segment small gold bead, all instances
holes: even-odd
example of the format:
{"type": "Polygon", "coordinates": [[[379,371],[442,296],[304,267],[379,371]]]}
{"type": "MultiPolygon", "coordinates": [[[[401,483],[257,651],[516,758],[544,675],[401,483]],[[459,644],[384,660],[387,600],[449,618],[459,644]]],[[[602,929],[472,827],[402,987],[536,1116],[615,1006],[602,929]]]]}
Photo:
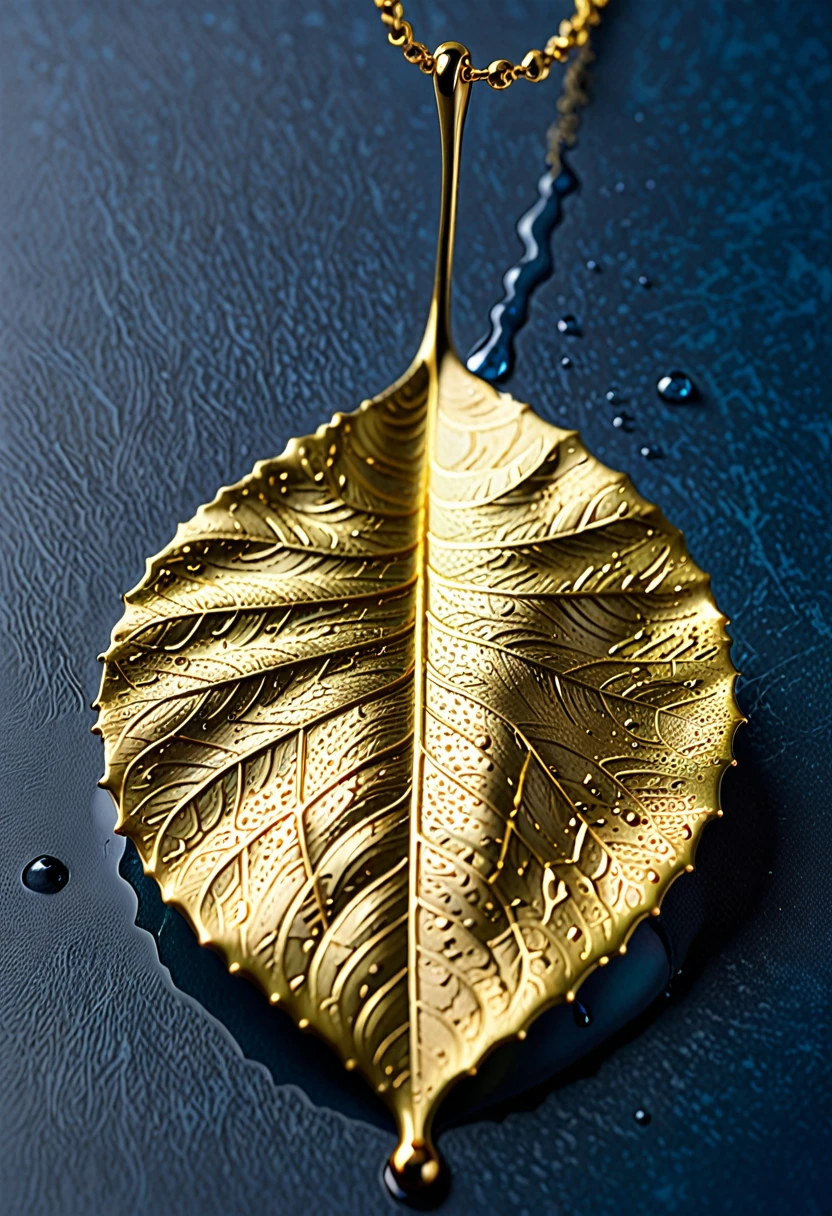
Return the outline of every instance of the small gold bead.
{"type": "Polygon", "coordinates": [[[546,45],[546,53],[559,62],[563,62],[568,56],[571,45],[570,40],[557,36],[550,39],[546,45]]]}
{"type": "Polygon", "coordinates": [[[488,66],[486,79],[491,87],[500,90],[508,87],[513,81],[513,64],[507,60],[493,60],[488,66]]]}
{"type": "Polygon", "coordinates": [[[549,67],[545,53],[537,49],[532,49],[525,55],[520,66],[526,79],[532,82],[538,82],[544,80],[549,74],[549,67]]]}
{"type": "Polygon", "coordinates": [[[395,24],[388,34],[388,41],[395,46],[404,46],[412,42],[412,26],[405,20],[400,20],[397,26],[395,24]]]}
{"type": "Polygon", "coordinates": [[[381,10],[381,18],[383,22],[389,26],[394,26],[403,19],[403,7],[400,0],[384,0],[381,10]]]}
{"type": "Polygon", "coordinates": [[[408,61],[420,64],[428,54],[426,46],[418,41],[412,41],[405,46],[403,52],[405,57],[408,61]]]}

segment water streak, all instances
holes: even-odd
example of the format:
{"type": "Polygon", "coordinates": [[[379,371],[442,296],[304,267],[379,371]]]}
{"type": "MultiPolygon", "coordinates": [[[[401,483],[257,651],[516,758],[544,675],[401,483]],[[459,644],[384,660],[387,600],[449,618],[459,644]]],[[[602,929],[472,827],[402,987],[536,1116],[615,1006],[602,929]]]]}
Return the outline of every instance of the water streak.
{"type": "Polygon", "coordinates": [[[473,349],[466,360],[468,369],[491,383],[503,382],[511,375],[515,359],[514,344],[517,334],[527,321],[531,296],[535,289],[552,275],[554,266],[551,244],[552,234],[563,217],[563,200],[578,188],[578,179],[561,153],[559,172],[554,177],[548,169],[538,181],[538,200],[518,220],[516,228],[524,247],[523,255],[503,276],[503,298],[490,309],[490,331],[473,349]]]}

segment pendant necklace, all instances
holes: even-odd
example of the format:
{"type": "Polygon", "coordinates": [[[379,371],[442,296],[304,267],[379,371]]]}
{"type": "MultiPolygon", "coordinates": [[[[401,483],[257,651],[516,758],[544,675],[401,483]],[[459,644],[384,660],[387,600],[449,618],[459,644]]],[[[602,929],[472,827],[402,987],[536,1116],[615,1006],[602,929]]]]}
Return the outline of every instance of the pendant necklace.
{"type": "MultiPolygon", "coordinates": [[[[719,810],[719,789],[740,720],[725,621],[677,529],[637,493],[628,477],[597,462],[574,431],[557,427],[464,368],[450,330],[451,274],[462,134],[471,87],[543,80],[553,62],[584,46],[605,0],[576,0],[576,13],[542,51],[476,70],[464,45],[447,41],[432,54],[415,39],[398,0],[376,0],[391,42],[433,79],[441,134],[442,188],[435,279],[424,339],[409,369],[390,388],[263,461],[179,528],[126,600],[104,661],[96,729],[105,739],[105,786],[118,806],[117,832],[129,836],[162,895],[225,960],[364,1077],[392,1113],[399,1135],[384,1177],[393,1194],[416,1204],[440,1192],[447,1179],[430,1130],[442,1097],[499,1043],[520,1038],[543,1009],[571,1001],[590,972],[609,963],[693,860],[701,829],[719,810]]],[[[276,1018],[274,1034],[296,1033],[276,1018]]]]}

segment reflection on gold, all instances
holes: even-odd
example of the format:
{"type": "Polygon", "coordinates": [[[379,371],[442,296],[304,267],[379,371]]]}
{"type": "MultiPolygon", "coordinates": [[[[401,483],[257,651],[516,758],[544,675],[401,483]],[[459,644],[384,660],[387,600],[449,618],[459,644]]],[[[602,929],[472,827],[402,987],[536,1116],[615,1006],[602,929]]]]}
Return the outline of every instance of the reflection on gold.
{"type": "Polygon", "coordinates": [[[426,335],[412,366],[395,386],[269,459],[183,524],[131,594],[107,655],[98,705],[108,764],[103,782],[118,803],[120,823],[165,896],[224,957],[363,1074],[395,1114],[401,1139],[392,1161],[398,1177],[418,1169],[426,1185],[439,1170],[429,1129],[442,1093],[500,1041],[519,1035],[544,1008],[573,996],[593,967],[607,962],[692,860],[700,830],[718,808],[719,786],[739,720],[725,623],[679,532],[620,475],[595,461],[574,432],[559,429],[466,371],[452,348],[448,318],[460,144],[470,85],[461,77],[465,48],[447,43],[437,53],[436,86],[443,146],[443,193],[436,281],[426,335]]]}

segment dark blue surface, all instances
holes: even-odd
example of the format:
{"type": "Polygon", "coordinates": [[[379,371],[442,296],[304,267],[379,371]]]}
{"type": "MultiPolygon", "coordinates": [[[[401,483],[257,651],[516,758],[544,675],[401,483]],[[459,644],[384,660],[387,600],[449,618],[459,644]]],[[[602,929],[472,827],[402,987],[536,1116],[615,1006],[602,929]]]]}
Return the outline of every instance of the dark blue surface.
{"type": "MultiPolygon", "coordinates": [[[[287,441],[394,380],[417,347],[430,286],[439,182],[436,125],[430,84],[388,47],[370,1],[11,0],[1,16],[0,364],[3,504],[0,893],[4,964],[0,989],[0,1193],[9,1213],[84,1216],[388,1211],[376,1174],[393,1141],[385,1130],[316,1105],[249,1059],[208,1012],[171,986],[118,871],[109,811],[92,795],[101,767],[100,742],[88,734],[100,652],[120,611],[119,596],[195,507],[287,441]],[[23,865],[44,853],[64,860],[73,878],[56,899],[23,888],[23,865]],[[350,49],[331,53],[336,30],[350,49]]],[[[727,1213],[825,1215],[830,1211],[832,980],[830,684],[831,669],[829,255],[829,6],[784,0],[611,0],[573,166],[580,182],[554,235],[555,273],[534,294],[510,389],[552,420],[577,425],[596,455],[633,473],[640,490],[681,527],[731,621],[747,726],[725,788],[725,818],[705,833],[697,875],[678,883],[678,900],[701,904],[704,925],[673,999],[559,1084],[498,1115],[449,1128],[442,1144],[455,1178],[447,1213],[553,1216],[727,1213]],[[656,394],[659,377],[679,367],[699,388],[697,402],[669,407],[656,394]],[[562,338],[556,321],[570,312],[581,320],[581,338],[562,338]],[[625,408],[633,429],[612,425],[625,408]]],[[[558,86],[474,92],[463,169],[456,313],[460,349],[469,351],[520,252],[514,224],[533,199],[558,86]]],[[[554,16],[532,0],[410,1],[415,27],[427,43],[470,36],[478,63],[542,42],[554,16]]]]}

